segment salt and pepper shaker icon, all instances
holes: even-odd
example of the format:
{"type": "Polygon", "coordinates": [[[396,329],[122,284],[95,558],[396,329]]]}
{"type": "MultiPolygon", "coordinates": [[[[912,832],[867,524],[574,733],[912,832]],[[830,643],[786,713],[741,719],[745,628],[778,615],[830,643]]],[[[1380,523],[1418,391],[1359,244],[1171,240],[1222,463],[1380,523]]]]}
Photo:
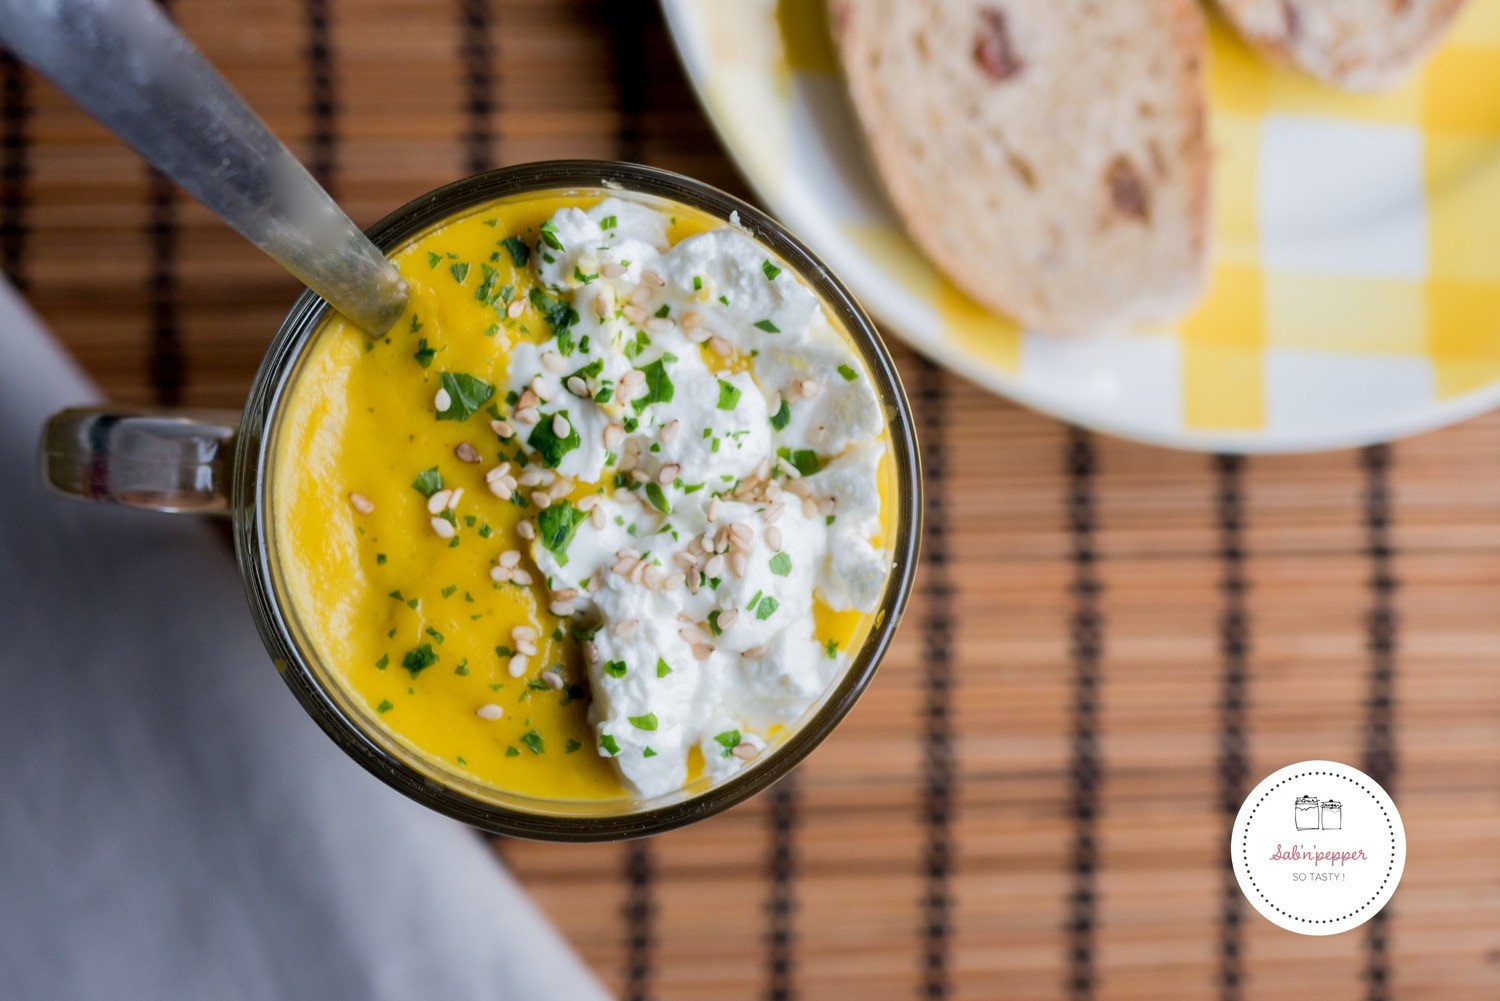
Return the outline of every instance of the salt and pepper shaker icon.
{"type": "Polygon", "coordinates": [[[1295,802],[1295,830],[1316,830],[1320,828],[1321,821],[1319,808],[1320,802],[1317,797],[1309,796],[1298,796],[1295,802]]]}
{"type": "Polygon", "coordinates": [[[1320,803],[1321,823],[1321,830],[1338,830],[1342,828],[1342,806],[1339,801],[1327,800],[1320,803]]]}

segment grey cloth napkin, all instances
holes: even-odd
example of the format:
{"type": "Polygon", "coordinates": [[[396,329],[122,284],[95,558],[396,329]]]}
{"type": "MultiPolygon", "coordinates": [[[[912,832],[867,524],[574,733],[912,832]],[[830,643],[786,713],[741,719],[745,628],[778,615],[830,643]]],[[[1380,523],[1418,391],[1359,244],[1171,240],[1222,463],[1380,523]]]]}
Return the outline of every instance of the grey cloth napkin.
{"type": "Polygon", "coordinates": [[[275,673],[254,631],[230,555],[205,525],[194,520],[55,499],[39,487],[35,452],[42,422],[54,410],[98,397],[7,285],[0,284],[0,669],[0,997],[8,1001],[336,999],[603,999],[603,990],[472,832],[399,796],[345,757],[300,709],[275,673]]]}

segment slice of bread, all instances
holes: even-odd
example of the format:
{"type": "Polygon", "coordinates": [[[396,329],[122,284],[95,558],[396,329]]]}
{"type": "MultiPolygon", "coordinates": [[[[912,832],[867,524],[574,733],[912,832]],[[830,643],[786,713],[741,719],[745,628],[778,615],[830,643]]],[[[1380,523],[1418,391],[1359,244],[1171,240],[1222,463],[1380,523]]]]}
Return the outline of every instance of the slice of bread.
{"type": "Polygon", "coordinates": [[[1442,37],[1444,30],[1467,0],[1218,0],[1218,5],[1250,43],[1268,55],[1334,85],[1352,90],[1378,90],[1398,85],[1442,37]]]}
{"type": "Polygon", "coordinates": [[[1196,0],[830,0],[831,22],[855,108],[888,194],[914,241],[956,284],[978,302],[1031,328],[1063,333],[1085,332],[1173,316],[1190,307],[1203,290],[1208,239],[1210,155],[1206,134],[1205,29],[1196,0]]]}

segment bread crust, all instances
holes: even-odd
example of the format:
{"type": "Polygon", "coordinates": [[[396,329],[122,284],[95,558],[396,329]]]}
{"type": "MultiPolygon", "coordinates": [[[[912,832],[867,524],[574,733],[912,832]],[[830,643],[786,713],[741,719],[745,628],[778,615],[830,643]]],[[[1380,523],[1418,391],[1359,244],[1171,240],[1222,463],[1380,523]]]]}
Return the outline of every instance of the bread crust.
{"type": "Polygon", "coordinates": [[[1434,48],[1467,0],[1217,0],[1218,6],[1248,42],[1269,57],[1343,89],[1358,91],[1384,90],[1400,85],[1434,48]]]}
{"type": "Polygon", "coordinates": [[[1046,0],[830,0],[831,22],[854,107],[888,196],[914,242],[957,286],[982,305],[1035,329],[1074,334],[1176,316],[1194,304],[1205,285],[1210,219],[1210,155],[1206,125],[1206,30],[1195,0],[1079,0],[1062,5],[1046,0]]]}

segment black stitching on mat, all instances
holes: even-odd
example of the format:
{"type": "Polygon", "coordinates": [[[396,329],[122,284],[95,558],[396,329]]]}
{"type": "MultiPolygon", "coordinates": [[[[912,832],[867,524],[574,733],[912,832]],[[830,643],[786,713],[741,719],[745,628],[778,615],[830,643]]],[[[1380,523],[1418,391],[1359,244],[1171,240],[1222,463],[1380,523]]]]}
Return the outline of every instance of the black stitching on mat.
{"type": "Polygon", "coordinates": [[[644,159],[645,133],[644,117],[648,106],[649,62],[646,51],[647,37],[664,31],[658,4],[649,0],[605,0],[603,14],[609,34],[618,127],[616,133],[617,154],[623,161],[640,162],[644,159]]]}
{"type": "Polygon", "coordinates": [[[496,137],[494,118],[497,108],[494,93],[496,54],[492,31],[494,16],[491,0],[459,0],[460,55],[463,67],[464,105],[466,128],[463,137],[467,168],[470,175],[492,169],[495,165],[494,145],[496,137]]]}
{"type": "Polygon", "coordinates": [[[25,67],[7,52],[0,50],[0,269],[19,290],[26,288],[25,251],[28,233],[27,211],[29,200],[27,187],[30,175],[29,151],[30,139],[29,127],[32,111],[30,103],[30,83],[25,67]]]}
{"type": "Polygon", "coordinates": [[[795,985],[795,923],[796,829],[799,797],[795,773],[780,780],[772,789],[770,806],[771,850],[769,862],[770,889],[768,898],[767,977],[766,997],[771,1001],[793,1001],[797,996],[795,985]]]}
{"type": "MultiPolygon", "coordinates": [[[[1221,665],[1219,780],[1219,807],[1224,823],[1224,836],[1227,843],[1240,806],[1246,795],[1247,763],[1246,710],[1248,683],[1250,633],[1247,606],[1248,576],[1246,572],[1244,542],[1243,456],[1219,455],[1213,459],[1217,480],[1216,507],[1222,572],[1220,585],[1224,603],[1219,621],[1221,665]]],[[[1245,900],[1234,874],[1232,862],[1226,851],[1221,876],[1218,985],[1221,1001],[1237,1001],[1244,995],[1243,928],[1245,900]]]]}
{"type": "Polygon", "coordinates": [[[308,170],[321,185],[332,191],[337,172],[338,109],[329,0],[304,0],[305,51],[311,125],[308,143],[308,170]]]}
{"type": "MultiPolygon", "coordinates": [[[[1394,503],[1391,494],[1389,478],[1393,447],[1383,444],[1362,449],[1359,462],[1365,475],[1364,498],[1364,523],[1370,567],[1371,608],[1366,620],[1367,646],[1371,661],[1363,769],[1394,798],[1398,769],[1397,737],[1394,723],[1398,627],[1396,605],[1397,578],[1395,564],[1396,553],[1390,535],[1394,503]]],[[[1366,930],[1366,964],[1367,998],[1371,1001],[1385,1001],[1392,996],[1393,960],[1390,952],[1389,904],[1372,918],[1366,930]]]]}
{"type": "Polygon", "coordinates": [[[1074,609],[1070,621],[1074,684],[1071,780],[1071,810],[1075,825],[1072,852],[1073,887],[1069,897],[1068,936],[1069,996],[1076,999],[1092,997],[1097,983],[1094,961],[1096,917],[1097,826],[1101,765],[1097,726],[1103,623],[1100,607],[1101,584],[1097,572],[1095,489],[1096,456],[1091,434],[1078,428],[1068,429],[1067,467],[1069,483],[1067,506],[1072,548],[1074,609]]]}
{"type": "MultiPolygon", "coordinates": [[[[186,379],[186,364],[181,335],[178,295],[177,254],[179,239],[179,223],[175,185],[154,168],[148,168],[148,189],[149,213],[146,231],[150,247],[149,298],[151,322],[151,335],[148,367],[155,400],[160,406],[181,405],[186,379]]],[[[158,0],[159,6],[168,17],[172,17],[172,3],[168,0],[158,0]]]]}
{"type": "Polygon", "coordinates": [[[625,873],[627,892],[622,914],[625,925],[625,1001],[648,1001],[652,997],[654,929],[656,908],[653,897],[653,884],[655,873],[653,854],[647,842],[638,841],[627,844],[625,852],[625,873]]]}
{"type": "Polygon", "coordinates": [[[954,757],[950,709],[953,683],[952,653],[954,628],[946,480],[948,458],[946,432],[948,383],[942,369],[924,360],[919,363],[917,414],[925,479],[924,543],[922,548],[923,644],[925,652],[924,757],[925,890],[922,900],[923,962],[921,996],[931,1001],[946,998],[950,993],[951,879],[955,854],[951,826],[954,805],[954,757]]]}

